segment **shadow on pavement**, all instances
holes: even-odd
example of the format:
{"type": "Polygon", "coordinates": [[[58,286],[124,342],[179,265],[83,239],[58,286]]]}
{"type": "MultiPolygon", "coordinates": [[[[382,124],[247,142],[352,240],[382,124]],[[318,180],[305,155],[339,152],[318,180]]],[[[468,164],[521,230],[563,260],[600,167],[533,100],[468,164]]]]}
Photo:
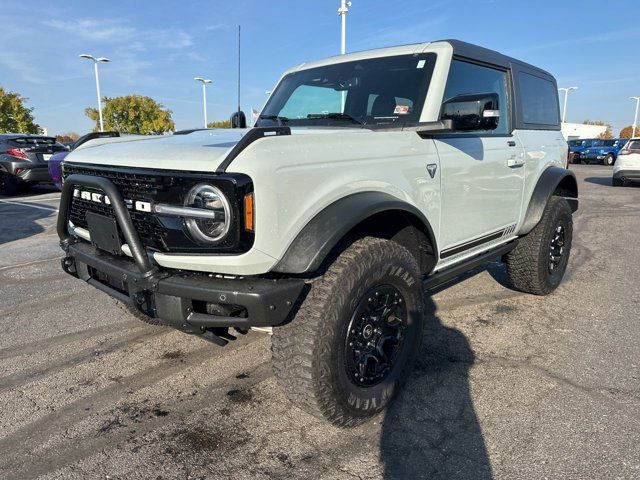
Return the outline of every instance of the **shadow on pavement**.
{"type": "Polygon", "coordinates": [[[583,180],[586,182],[599,185],[610,186],[612,185],[612,182],[611,177],[588,177],[583,180]]]}
{"type": "Polygon", "coordinates": [[[380,455],[384,466],[384,479],[464,479],[487,480],[492,478],[492,471],[482,433],[470,396],[468,373],[475,360],[475,356],[467,339],[460,331],[444,326],[437,314],[435,302],[427,298],[423,344],[415,370],[404,389],[393,403],[385,416],[381,437],[380,455]]]}
{"type": "MultiPolygon", "coordinates": [[[[38,208],[0,201],[0,245],[17,240],[26,238],[41,233],[45,230],[44,226],[38,223],[39,220],[57,215],[55,209],[44,205],[38,208]]],[[[6,200],[14,202],[10,197],[0,197],[0,200],[6,200]]],[[[20,200],[15,200],[15,202],[20,202],[20,200]]]]}

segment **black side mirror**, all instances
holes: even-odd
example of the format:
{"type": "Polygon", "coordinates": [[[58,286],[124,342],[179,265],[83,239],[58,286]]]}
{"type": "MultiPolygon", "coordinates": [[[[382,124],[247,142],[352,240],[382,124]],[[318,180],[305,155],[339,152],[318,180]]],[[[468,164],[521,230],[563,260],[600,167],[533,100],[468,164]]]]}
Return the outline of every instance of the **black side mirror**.
{"type": "Polygon", "coordinates": [[[453,124],[453,129],[459,131],[492,130],[497,128],[500,114],[498,100],[498,94],[494,93],[485,93],[483,94],[469,94],[459,95],[450,99],[443,103],[441,111],[441,120],[451,120],[453,124]]]}
{"type": "Polygon", "coordinates": [[[243,111],[236,111],[238,112],[234,112],[231,116],[231,128],[246,128],[247,126],[246,117],[243,111]]]}

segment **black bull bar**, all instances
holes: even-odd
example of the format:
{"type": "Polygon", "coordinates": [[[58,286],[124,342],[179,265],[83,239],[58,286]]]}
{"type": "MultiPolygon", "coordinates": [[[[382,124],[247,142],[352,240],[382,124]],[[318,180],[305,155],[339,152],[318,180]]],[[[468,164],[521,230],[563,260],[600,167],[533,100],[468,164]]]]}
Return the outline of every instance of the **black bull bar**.
{"type": "Polygon", "coordinates": [[[67,255],[62,260],[63,269],[68,273],[81,279],[121,301],[128,303],[147,315],[157,318],[163,323],[188,333],[200,334],[218,344],[227,343],[215,334],[213,339],[208,329],[235,327],[243,330],[253,326],[276,326],[286,321],[296,307],[305,287],[305,280],[286,278],[277,280],[251,276],[240,278],[216,278],[204,273],[177,271],[159,268],[152,263],[131,219],[128,209],[121,194],[115,185],[106,178],[88,175],[74,174],[65,179],[60,202],[57,230],[61,246],[67,255]],[[77,239],[69,231],[69,214],[74,190],[76,186],[100,190],[108,197],[118,226],[131,252],[133,262],[126,257],[111,255],[77,239]],[[231,305],[246,310],[241,316],[226,316],[209,314],[195,308],[196,303],[205,304],[231,305]],[[123,287],[116,289],[91,273],[99,272],[117,280],[123,287]]]}

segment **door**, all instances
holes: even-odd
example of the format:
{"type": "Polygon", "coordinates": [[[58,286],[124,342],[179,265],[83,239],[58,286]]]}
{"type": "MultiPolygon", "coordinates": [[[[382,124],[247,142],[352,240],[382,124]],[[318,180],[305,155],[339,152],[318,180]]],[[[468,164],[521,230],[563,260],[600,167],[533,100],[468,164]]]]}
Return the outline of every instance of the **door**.
{"type": "Polygon", "coordinates": [[[441,221],[439,245],[443,259],[486,246],[511,233],[520,216],[524,178],[524,150],[515,137],[511,135],[510,118],[510,93],[508,71],[454,59],[451,65],[443,102],[458,95],[494,93],[498,94],[499,120],[496,130],[455,133],[434,139],[440,159],[441,177],[441,221]]]}

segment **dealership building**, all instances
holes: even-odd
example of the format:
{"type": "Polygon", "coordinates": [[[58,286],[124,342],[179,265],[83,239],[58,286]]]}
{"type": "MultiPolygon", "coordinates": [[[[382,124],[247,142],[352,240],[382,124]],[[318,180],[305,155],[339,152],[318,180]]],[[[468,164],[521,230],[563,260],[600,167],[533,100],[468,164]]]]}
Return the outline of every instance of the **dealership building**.
{"type": "Polygon", "coordinates": [[[597,138],[601,134],[605,132],[607,128],[607,126],[591,125],[576,123],[562,123],[561,129],[562,133],[566,140],[583,139],[590,139],[597,138]]]}

